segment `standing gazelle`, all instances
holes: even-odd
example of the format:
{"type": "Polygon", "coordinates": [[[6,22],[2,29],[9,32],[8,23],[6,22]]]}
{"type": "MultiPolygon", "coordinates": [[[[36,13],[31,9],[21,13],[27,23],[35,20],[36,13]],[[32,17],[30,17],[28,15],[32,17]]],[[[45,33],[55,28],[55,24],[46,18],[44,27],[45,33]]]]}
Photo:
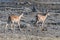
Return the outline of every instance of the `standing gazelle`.
{"type": "Polygon", "coordinates": [[[20,16],[14,15],[14,14],[9,16],[8,19],[6,26],[7,29],[8,23],[12,23],[11,24],[11,29],[13,26],[12,25],[14,25],[14,23],[18,23],[20,29],[20,21],[23,16],[23,12],[20,16]]]}
{"type": "Polygon", "coordinates": [[[36,19],[36,23],[41,22],[42,22],[42,28],[43,30],[43,25],[47,17],[47,16],[51,15],[48,13],[45,15],[37,14],[36,19]]]}

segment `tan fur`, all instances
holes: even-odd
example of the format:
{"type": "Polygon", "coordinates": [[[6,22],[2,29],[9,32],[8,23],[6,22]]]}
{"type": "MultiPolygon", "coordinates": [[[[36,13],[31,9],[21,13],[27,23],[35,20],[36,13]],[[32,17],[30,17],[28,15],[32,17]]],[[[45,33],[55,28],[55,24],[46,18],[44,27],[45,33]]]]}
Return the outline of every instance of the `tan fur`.
{"type": "Polygon", "coordinates": [[[49,16],[51,14],[47,13],[48,14],[44,15],[37,14],[37,20],[38,18],[37,23],[39,22],[42,22],[42,27],[43,29],[43,25],[48,15],[49,16]]]}
{"type": "MultiPolygon", "coordinates": [[[[8,19],[9,24],[11,22],[11,27],[14,27],[12,25],[14,25],[14,21],[16,24],[17,22],[20,28],[20,21],[23,16],[23,14],[22,14],[19,16],[13,14],[9,16],[8,19]]],[[[6,25],[7,28],[8,24],[8,22],[6,25]]]]}
{"type": "Polygon", "coordinates": [[[11,15],[10,17],[12,22],[18,22],[19,20],[19,16],[15,15],[11,15]]]}
{"type": "Polygon", "coordinates": [[[44,22],[46,19],[48,15],[51,15],[47,13],[48,14],[44,15],[37,14],[38,19],[39,23],[40,21],[44,22]]]}

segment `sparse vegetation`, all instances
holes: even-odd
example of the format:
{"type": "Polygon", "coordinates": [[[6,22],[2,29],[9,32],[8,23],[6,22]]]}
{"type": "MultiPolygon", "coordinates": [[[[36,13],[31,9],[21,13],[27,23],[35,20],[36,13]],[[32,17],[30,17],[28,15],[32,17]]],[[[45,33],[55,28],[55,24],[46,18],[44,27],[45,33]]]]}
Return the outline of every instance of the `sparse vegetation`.
{"type": "Polygon", "coordinates": [[[49,1],[45,0],[16,0],[18,1],[14,0],[12,1],[8,1],[10,2],[4,1],[6,2],[0,2],[0,40],[60,40],[60,11],[59,13],[60,9],[60,2],[59,4],[60,1],[58,0],[47,0],[49,1]],[[45,28],[41,30],[44,30],[42,31],[41,32],[40,28],[42,25],[40,21],[36,26],[36,17],[35,17],[38,12],[41,12],[42,14],[46,14],[46,13],[48,9],[48,13],[51,14],[51,15],[47,17],[48,19],[45,18],[45,15],[43,19],[41,15],[40,17],[41,17],[44,22],[45,20],[45,23],[43,27],[45,28]],[[5,29],[7,21],[12,22],[14,25],[15,28],[12,30],[11,30],[10,26],[11,28],[10,23],[6,29],[5,29]],[[11,18],[13,18],[11,20],[7,20],[9,16],[10,15],[12,14],[17,15],[15,18],[14,16],[12,17],[10,16],[10,18],[11,18]],[[26,18],[18,19],[20,17],[18,16],[22,13],[24,13],[24,17],[26,18]],[[15,21],[16,21],[18,20],[18,21],[16,24],[15,21]],[[20,25],[20,29],[19,31],[19,27],[20,25]],[[15,22],[13,23],[12,21],[13,21],[15,22]],[[18,17],[17,19],[16,17],[17,17],[18,17]],[[17,24],[18,22],[18,26],[17,24]],[[58,3],[55,3],[56,2],[58,3]]]}

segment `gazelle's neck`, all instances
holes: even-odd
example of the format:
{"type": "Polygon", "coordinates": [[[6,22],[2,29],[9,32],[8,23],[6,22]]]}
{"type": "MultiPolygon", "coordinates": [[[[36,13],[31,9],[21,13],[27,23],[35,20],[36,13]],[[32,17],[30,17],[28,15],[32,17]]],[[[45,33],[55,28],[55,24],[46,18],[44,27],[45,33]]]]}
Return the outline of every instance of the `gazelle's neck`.
{"type": "Polygon", "coordinates": [[[49,14],[46,14],[46,19],[48,15],[49,14]]]}
{"type": "Polygon", "coordinates": [[[20,20],[22,16],[23,18],[23,14],[22,13],[19,17],[20,20]]]}

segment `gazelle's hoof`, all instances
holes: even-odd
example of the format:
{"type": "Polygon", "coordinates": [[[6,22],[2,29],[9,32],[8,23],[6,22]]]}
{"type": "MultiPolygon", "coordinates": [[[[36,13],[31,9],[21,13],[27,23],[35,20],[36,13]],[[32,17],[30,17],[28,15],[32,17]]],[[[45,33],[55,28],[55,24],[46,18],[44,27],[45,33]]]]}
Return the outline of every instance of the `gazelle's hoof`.
{"type": "Polygon", "coordinates": [[[47,31],[47,28],[45,27],[40,30],[42,31],[47,31]]]}
{"type": "Polygon", "coordinates": [[[24,24],[21,24],[20,27],[21,28],[25,28],[28,27],[24,24]]]}

